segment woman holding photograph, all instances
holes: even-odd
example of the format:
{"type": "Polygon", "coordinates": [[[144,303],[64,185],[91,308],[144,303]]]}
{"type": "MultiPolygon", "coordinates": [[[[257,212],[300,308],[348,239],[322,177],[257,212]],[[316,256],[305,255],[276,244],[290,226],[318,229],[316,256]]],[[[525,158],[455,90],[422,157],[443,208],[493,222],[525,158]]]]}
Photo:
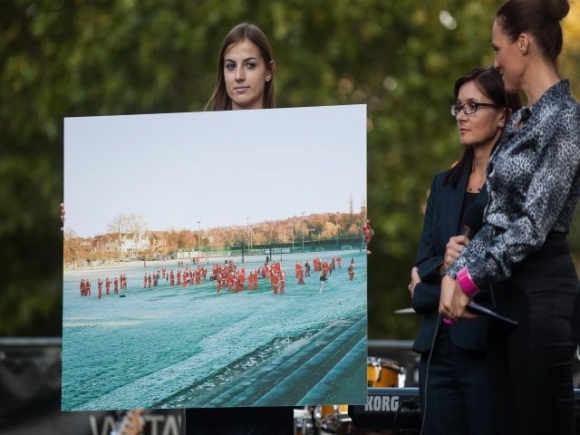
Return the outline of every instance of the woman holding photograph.
{"type": "MultiPolygon", "coordinates": [[[[217,111],[275,108],[274,82],[275,66],[269,41],[263,31],[255,25],[243,22],[231,29],[224,39],[219,52],[216,84],[211,97],[205,107],[206,110],[217,111]]],[[[267,407],[203,408],[187,410],[188,434],[191,421],[194,428],[191,433],[197,435],[231,435],[235,434],[270,435],[289,435],[293,433],[294,416],[292,407],[267,407]]]]}

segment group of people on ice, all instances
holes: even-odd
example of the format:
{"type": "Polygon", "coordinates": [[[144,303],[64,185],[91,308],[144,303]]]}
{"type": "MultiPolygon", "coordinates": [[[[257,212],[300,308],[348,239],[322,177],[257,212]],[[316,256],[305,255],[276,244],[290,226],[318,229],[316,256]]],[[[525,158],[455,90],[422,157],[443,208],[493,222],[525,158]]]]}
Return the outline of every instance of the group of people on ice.
{"type": "MultiPolygon", "coordinates": [[[[105,295],[111,295],[111,285],[113,285],[113,294],[119,294],[119,290],[127,289],[127,278],[125,274],[121,274],[119,277],[115,277],[111,281],[108,276],[104,281],[100,278],[97,279],[97,289],[98,293],[97,295],[98,299],[101,299],[103,295],[103,285],[105,290],[105,295]]],[[[86,279],[82,278],[80,282],[79,287],[81,296],[86,297],[91,296],[91,282],[88,278],[86,279]]]]}
{"type": "MultiPolygon", "coordinates": [[[[232,260],[228,260],[223,263],[214,263],[209,279],[216,282],[217,294],[221,293],[222,289],[226,289],[230,292],[235,293],[244,290],[258,290],[259,279],[266,280],[275,295],[282,294],[286,291],[286,272],[282,267],[280,262],[270,262],[268,257],[263,265],[247,273],[245,266],[240,267],[232,260]]],[[[170,270],[163,268],[151,273],[145,273],[143,279],[143,288],[157,287],[161,279],[165,280],[169,286],[181,286],[185,287],[200,284],[207,279],[208,270],[206,266],[197,262],[197,267],[188,266],[184,269],[170,270]]],[[[295,276],[298,285],[305,285],[305,278],[311,276],[311,269],[320,274],[320,293],[324,290],[326,283],[334,270],[341,269],[341,259],[338,255],[327,261],[316,257],[312,259],[312,267],[307,259],[303,265],[301,261],[295,262],[295,276]]],[[[124,273],[112,280],[107,277],[104,281],[99,278],[97,282],[99,299],[103,296],[103,285],[106,296],[110,294],[113,284],[113,294],[118,294],[120,290],[127,289],[127,278],[124,273]]],[[[81,296],[91,296],[91,280],[82,278],[80,284],[80,290],[81,296]]],[[[348,269],[348,275],[351,282],[354,278],[354,259],[351,259],[348,269]]],[[[184,263],[180,262],[178,267],[184,263]]]]}
{"type": "Polygon", "coordinates": [[[271,289],[275,295],[285,293],[286,277],[286,273],[279,262],[269,263],[267,260],[264,265],[257,268],[249,272],[246,281],[246,271],[245,266],[239,267],[231,260],[223,264],[215,264],[212,271],[212,279],[216,281],[218,294],[225,288],[231,292],[238,292],[244,290],[258,290],[258,279],[264,279],[269,280],[271,289]]]}

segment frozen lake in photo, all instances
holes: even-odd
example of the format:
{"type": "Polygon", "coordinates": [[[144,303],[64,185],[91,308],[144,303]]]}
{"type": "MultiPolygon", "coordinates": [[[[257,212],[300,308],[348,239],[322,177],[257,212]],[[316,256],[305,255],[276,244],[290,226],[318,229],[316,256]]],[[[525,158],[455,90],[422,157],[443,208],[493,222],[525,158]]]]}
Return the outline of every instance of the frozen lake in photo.
{"type": "MultiPolygon", "coordinates": [[[[148,262],[145,268],[141,262],[64,271],[62,407],[63,411],[151,408],[257,406],[298,406],[337,403],[364,404],[367,394],[367,254],[358,250],[284,254],[281,264],[286,273],[285,294],[274,295],[267,279],[258,279],[259,290],[245,290],[235,293],[223,288],[218,295],[216,282],[209,279],[214,262],[225,263],[225,258],[207,260],[208,278],[190,286],[171,286],[168,280],[161,278],[157,287],[143,288],[143,276],[164,269],[177,271],[177,260],[148,262]],[[338,255],[342,258],[341,268],[335,268],[321,293],[318,273],[313,270],[302,286],[294,276],[294,264],[318,257],[325,262],[338,255]],[[128,288],[116,294],[97,296],[97,279],[113,279],[121,274],[127,275],[128,288]],[[79,284],[82,279],[90,279],[92,296],[80,297],[79,284]],[[352,259],[355,266],[354,280],[349,280],[347,269],[352,259]]],[[[264,264],[265,256],[246,256],[244,264],[239,257],[231,258],[237,266],[246,268],[246,274],[264,264]]],[[[197,266],[187,260],[181,269],[197,266]]]]}

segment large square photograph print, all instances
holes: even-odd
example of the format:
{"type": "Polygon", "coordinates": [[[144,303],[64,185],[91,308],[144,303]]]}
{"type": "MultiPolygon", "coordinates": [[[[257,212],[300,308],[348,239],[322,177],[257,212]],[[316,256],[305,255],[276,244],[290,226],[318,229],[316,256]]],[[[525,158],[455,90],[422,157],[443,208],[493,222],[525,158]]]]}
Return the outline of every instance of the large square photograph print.
{"type": "Polygon", "coordinates": [[[309,406],[329,404],[365,404],[367,396],[367,253],[362,228],[366,222],[366,105],[348,105],[306,108],[65,118],[64,237],[62,376],[62,411],[222,407],[309,406]]]}

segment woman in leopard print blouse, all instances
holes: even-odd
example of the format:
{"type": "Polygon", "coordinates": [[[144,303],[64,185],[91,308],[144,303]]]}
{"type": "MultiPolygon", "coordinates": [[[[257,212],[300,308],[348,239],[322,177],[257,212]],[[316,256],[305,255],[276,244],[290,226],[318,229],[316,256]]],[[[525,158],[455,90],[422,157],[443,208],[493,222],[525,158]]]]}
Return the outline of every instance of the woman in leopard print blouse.
{"type": "Polygon", "coordinates": [[[569,82],[558,76],[557,60],[563,44],[560,22],[569,12],[567,0],[509,0],[498,9],[492,31],[492,46],[496,54],[494,66],[500,70],[507,92],[524,92],[528,104],[515,114],[507,125],[501,142],[488,164],[487,186],[489,195],[482,228],[443,278],[439,312],[453,322],[474,316],[466,310],[467,303],[480,291],[491,291],[498,311],[519,321],[516,328],[490,320],[488,353],[490,357],[492,393],[500,434],[574,434],[574,412],[572,364],[578,337],[574,332],[580,313],[578,277],[566,242],[580,193],[580,107],[571,95],[569,82]]]}

